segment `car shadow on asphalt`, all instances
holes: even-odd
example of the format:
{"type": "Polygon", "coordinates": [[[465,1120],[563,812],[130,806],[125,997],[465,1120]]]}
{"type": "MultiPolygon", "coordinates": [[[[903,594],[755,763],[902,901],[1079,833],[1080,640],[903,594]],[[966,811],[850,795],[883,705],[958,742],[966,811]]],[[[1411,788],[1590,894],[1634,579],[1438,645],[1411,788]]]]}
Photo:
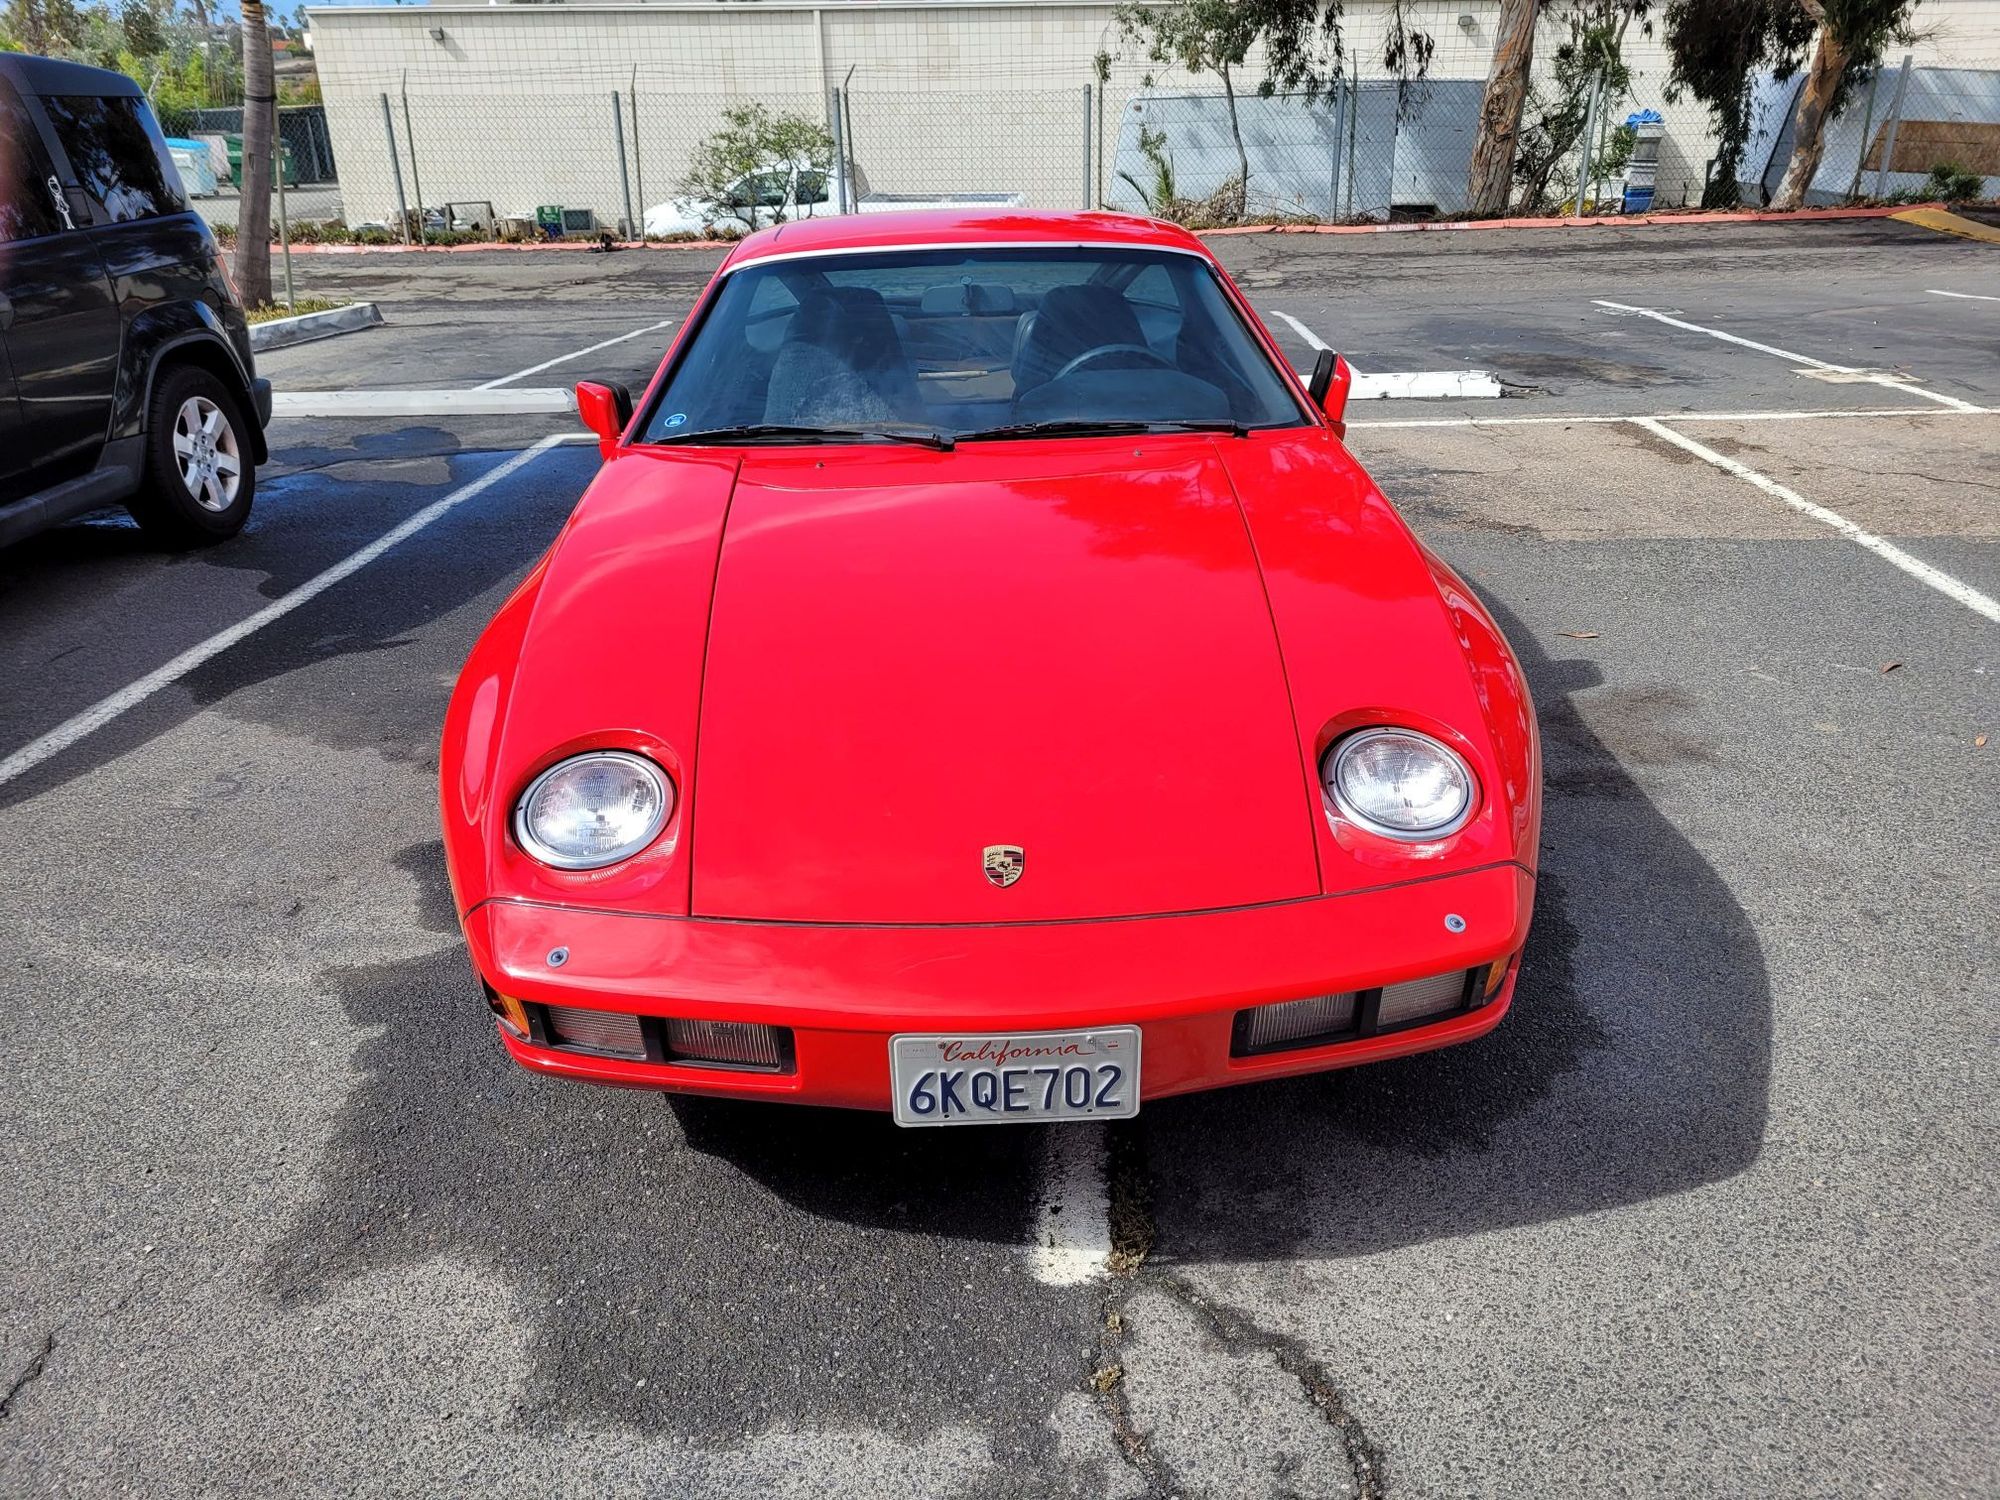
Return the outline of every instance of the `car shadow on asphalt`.
{"type": "MultiPolygon", "coordinates": [[[[1013,1472],[1047,1472],[1051,1403],[1081,1380],[1095,1336],[1095,1295],[1035,1283],[1022,1255],[1042,1185],[1043,1128],[899,1131],[885,1116],[717,1102],[671,1105],[651,1094],[595,1089],[527,1074],[503,1058],[459,945],[453,941],[421,957],[326,975],[363,1039],[313,1198],[266,1258],[265,1291],[304,1306],[369,1273],[449,1256],[504,1281],[531,1354],[516,1419],[538,1430],[608,1422],[725,1446],[751,1431],[859,1426],[911,1437],[975,1421],[1013,1472]],[[946,1369],[980,1372],[975,1388],[939,1376],[946,1369]]],[[[1725,884],[1628,771],[1668,745],[1668,760],[1712,759],[1649,684],[1601,689],[1592,663],[1548,660],[1519,625],[1505,621],[1531,679],[1543,727],[1548,790],[1538,915],[1512,1014],[1485,1040],[1351,1072],[1154,1102],[1122,1133],[1144,1181],[1121,1187],[1150,1202],[1158,1261],[1261,1262],[1354,1255],[1609,1209],[1730,1176],[1756,1158],[1766,1109],[1771,1004],[1758,940],[1725,884]],[[1588,692],[1593,723],[1615,726],[1616,752],[1589,727],[1572,699],[1588,692]]],[[[431,933],[456,935],[438,846],[423,842],[396,859],[423,891],[415,917],[431,933]]]]}
{"type": "MultiPolygon", "coordinates": [[[[872,1115],[725,1104],[681,1119],[657,1093],[588,1087],[525,1072],[504,1057],[460,943],[416,958],[327,975],[353,1024],[367,1030],[354,1059],[360,1080],[339,1113],[313,1198],[264,1259],[263,1290],[287,1306],[307,1306],[372,1273],[447,1257],[507,1283],[531,1361],[511,1416],[532,1431],[611,1423],[724,1448],[766,1429],[880,1429],[911,1440],[976,1418],[989,1425],[998,1458],[1025,1476],[1051,1461],[1044,1424],[1052,1394],[1074,1386],[1090,1310],[1069,1293],[1026,1280],[1016,1245],[1033,1211],[1037,1155],[1033,1132],[898,1132],[872,1115]],[[978,1371],[979,1393],[972,1399],[952,1371],[978,1371]]],[[[419,883],[417,918],[428,932],[457,935],[439,843],[404,848],[394,862],[419,883]]]]}
{"type": "Polygon", "coordinates": [[[1142,1113],[1135,1132],[1156,1225],[1155,1258],[1189,1263],[1360,1255],[1465,1234],[1529,1225],[1673,1194],[1742,1172],[1760,1152],[1767,1108],[1772,1002],[1760,941],[1727,885],[1632,774],[1716,760],[1715,750],[1688,732],[1683,700],[1655,684],[1606,684],[1595,662],[1551,659],[1521,622],[1494,608],[1529,677],[1544,741],[1545,809],[1535,917],[1512,1009],[1499,1028],[1479,1042],[1350,1071],[1163,1101],[1142,1113]],[[1615,752],[1578,710],[1588,694],[1593,723],[1615,730],[1615,752]]]}
{"type": "MultiPolygon", "coordinates": [[[[1606,685],[1595,662],[1549,659],[1521,623],[1495,609],[1530,678],[1543,734],[1546,796],[1535,918],[1512,1011],[1494,1033],[1470,1044],[1362,1068],[1150,1102],[1124,1133],[1145,1181],[1120,1185],[1151,1203],[1155,1259],[1206,1262],[1342,1256],[1565,1217],[1684,1191],[1744,1170],[1761,1150],[1767,1104],[1772,1002],[1759,938],[1726,884],[1649,797],[1630,769],[1713,763],[1717,753],[1687,730],[1686,699],[1656,684],[1606,685]],[[1594,718],[1616,728],[1616,753],[1586,725],[1575,700],[1592,693],[1594,718]]],[[[717,1107],[697,1101],[681,1107],[690,1146],[726,1157],[802,1209],[888,1224],[884,1209],[905,1196],[826,1172],[827,1164],[915,1151],[951,1162],[961,1150],[908,1138],[1009,1132],[903,1132],[876,1117],[830,1114],[795,1132],[755,1105],[717,1107]]],[[[940,1198],[929,1217],[936,1232],[973,1232],[960,1205],[940,1198]]]]}

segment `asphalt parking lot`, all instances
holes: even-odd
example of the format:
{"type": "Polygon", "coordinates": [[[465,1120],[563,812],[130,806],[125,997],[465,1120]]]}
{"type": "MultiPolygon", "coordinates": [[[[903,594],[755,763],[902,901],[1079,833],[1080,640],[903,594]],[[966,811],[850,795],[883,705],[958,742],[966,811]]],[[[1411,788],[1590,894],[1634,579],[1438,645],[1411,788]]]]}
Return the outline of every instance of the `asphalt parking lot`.
{"type": "Polygon", "coordinates": [[[1356,403],[1349,442],[1427,541],[1483,592],[1525,661],[1542,719],[1548,780],[1538,919],[1514,1012],[1482,1042],[1364,1070],[1149,1104],[1129,1127],[900,1133],[886,1118],[672,1102],[529,1077],[503,1057],[466,965],[443,877],[434,796],[436,734],[451,681],[477,631],[569,513],[597,461],[561,412],[489,410],[474,393],[648,377],[714,252],[301,258],[302,290],[375,297],[386,327],[264,357],[280,392],[445,391],[401,415],[282,417],[248,531],[212,552],[163,558],[115,517],[80,522],[0,553],[0,926],[10,956],[8,1085],[0,1100],[0,1494],[1127,1496],[1975,1495],[2000,1481],[1994,1186],[2000,692],[2000,248],[1873,221],[1786,227],[1219,239],[1218,250],[1299,363],[1329,342],[1367,373],[1489,370],[1507,397],[1356,403]]]}

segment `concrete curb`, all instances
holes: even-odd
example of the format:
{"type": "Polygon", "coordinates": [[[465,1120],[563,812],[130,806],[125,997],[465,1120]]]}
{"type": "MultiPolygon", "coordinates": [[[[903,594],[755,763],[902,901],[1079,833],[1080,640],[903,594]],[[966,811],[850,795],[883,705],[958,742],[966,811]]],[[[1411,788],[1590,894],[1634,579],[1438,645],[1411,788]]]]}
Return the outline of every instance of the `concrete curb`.
{"type": "Polygon", "coordinates": [[[376,305],[371,302],[360,302],[338,308],[252,324],[249,331],[252,350],[261,352],[339,335],[381,325],[384,321],[376,305]]]}
{"type": "Polygon", "coordinates": [[[395,389],[315,391],[277,391],[273,397],[273,418],[357,418],[466,415],[504,415],[534,413],[568,413],[576,410],[572,389],[515,387],[506,389],[395,389]]]}
{"type": "Polygon", "coordinates": [[[1265,234],[1292,234],[1323,235],[1502,230],[1536,230],[1614,227],[1773,223],[1899,217],[1909,210],[1892,206],[1816,209],[1782,212],[1750,211],[1597,215],[1580,218],[1511,218],[1352,225],[1245,225],[1193,231],[1201,238],[1265,234]]]}
{"type": "MultiPolygon", "coordinates": [[[[1753,211],[1664,212],[1628,215],[1595,215],[1582,218],[1511,218],[1352,225],[1288,224],[1231,226],[1192,231],[1202,238],[1251,235],[1327,235],[1460,232],[1490,230],[1537,230],[1618,227],[1777,223],[1902,218],[1912,210],[1910,205],[1885,205],[1868,207],[1809,209],[1787,212],[1753,211]]],[[[328,244],[293,245],[291,254],[346,255],[404,255],[604,253],[595,240],[521,243],[485,242],[447,246],[328,244]]],[[[614,241],[616,250],[669,251],[729,251],[741,240],[717,239],[680,241],[614,241]]]]}

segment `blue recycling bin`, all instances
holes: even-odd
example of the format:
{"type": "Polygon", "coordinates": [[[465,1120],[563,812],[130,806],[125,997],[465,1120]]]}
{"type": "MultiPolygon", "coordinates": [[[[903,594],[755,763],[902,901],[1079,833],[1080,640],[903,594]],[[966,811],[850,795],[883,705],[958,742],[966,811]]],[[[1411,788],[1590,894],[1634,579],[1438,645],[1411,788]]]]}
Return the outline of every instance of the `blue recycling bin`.
{"type": "Polygon", "coordinates": [[[1627,167],[1620,211],[1627,214],[1647,212],[1653,205],[1660,143],[1664,133],[1663,117],[1657,112],[1649,109],[1629,114],[1624,124],[1634,132],[1634,145],[1627,167]]]}

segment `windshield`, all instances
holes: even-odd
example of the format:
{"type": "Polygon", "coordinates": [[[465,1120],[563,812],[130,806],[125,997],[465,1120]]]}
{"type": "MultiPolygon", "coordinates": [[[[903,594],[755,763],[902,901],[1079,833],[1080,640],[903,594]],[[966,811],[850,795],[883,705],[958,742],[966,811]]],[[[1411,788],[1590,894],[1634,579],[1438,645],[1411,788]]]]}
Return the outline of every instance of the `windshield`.
{"type": "Polygon", "coordinates": [[[644,441],[855,442],[917,437],[928,441],[1157,428],[1289,426],[1308,420],[1286,381],[1230,303],[1210,266],[1194,255],[1115,249],[979,249],[836,255],[751,265],[729,274],[647,418],[644,441]]]}

